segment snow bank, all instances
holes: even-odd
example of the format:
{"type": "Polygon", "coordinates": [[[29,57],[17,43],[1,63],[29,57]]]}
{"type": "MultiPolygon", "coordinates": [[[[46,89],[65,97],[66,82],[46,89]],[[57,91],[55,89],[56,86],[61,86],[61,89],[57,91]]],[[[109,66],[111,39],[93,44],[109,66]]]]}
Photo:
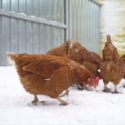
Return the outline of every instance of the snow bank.
{"type": "Polygon", "coordinates": [[[38,96],[40,100],[46,100],[47,104],[45,105],[39,104],[36,106],[31,105],[30,103],[33,98],[33,96],[26,92],[25,91],[19,81],[18,76],[14,68],[12,67],[0,67],[0,125],[70,125],[68,124],[77,125],[124,125],[125,123],[125,94],[115,94],[99,92],[91,91],[80,91],[73,89],[72,88],[69,94],[69,97],[64,97],[64,100],[68,101],[70,105],[66,106],[60,106],[56,100],[46,97],[42,96],[38,96]]]}

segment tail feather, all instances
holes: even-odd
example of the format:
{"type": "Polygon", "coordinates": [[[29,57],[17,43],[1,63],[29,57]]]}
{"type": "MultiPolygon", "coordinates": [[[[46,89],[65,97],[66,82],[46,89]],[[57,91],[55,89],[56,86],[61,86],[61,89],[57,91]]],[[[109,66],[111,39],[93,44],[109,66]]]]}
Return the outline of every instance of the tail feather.
{"type": "Polygon", "coordinates": [[[17,56],[17,54],[13,52],[8,52],[6,53],[7,55],[8,61],[11,65],[15,65],[15,59],[17,56]]]}
{"type": "Polygon", "coordinates": [[[107,35],[107,41],[110,42],[111,42],[111,36],[109,35],[107,35]]]}

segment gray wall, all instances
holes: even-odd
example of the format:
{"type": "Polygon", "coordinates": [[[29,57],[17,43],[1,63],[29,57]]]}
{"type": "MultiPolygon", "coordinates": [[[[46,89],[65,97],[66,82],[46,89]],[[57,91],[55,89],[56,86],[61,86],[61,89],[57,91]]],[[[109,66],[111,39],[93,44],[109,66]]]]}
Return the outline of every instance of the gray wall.
{"type": "Polygon", "coordinates": [[[69,30],[70,38],[75,39],[82,42],[83,45],[88,49],[94,51],[98,53],[100,52],[100,47],[101,43],[100,36],[100,8],[101,6],[95,2],[94,2],[91,0],[70,0],[69,17],[70,17],[69,24],[69,30]]]}
{"type": "Polygon", "coordinates": [[[44,53],[48,51],[49,49],[58,45],[63,42],[67,39],[77,39],[81,42],[82,42],[84,46],[96,52],[99,52],[100,46],[100,34],[99,30],[100,6],[92,1],[93,0],[0,0],[0,65],[6,65],[8,64],[6,60],[6,52],[10,51],[20,53],[44,53]]]}

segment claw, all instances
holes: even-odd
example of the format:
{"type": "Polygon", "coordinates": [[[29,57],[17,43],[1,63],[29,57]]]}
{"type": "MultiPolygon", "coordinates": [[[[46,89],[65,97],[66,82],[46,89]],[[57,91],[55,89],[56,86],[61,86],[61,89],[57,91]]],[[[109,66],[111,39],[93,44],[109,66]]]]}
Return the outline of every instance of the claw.
{"type": "Polygon", "coordinates": [[[46,103],[46,101],[40,101],[40,104],[41,102],[44,106],[46,103]]]}
{"type": "Polygon", "coordinates": [[[66,102],[62,102],[64,103],[60,103],[60,105],[65,106],[69,104],[66,102]]]}
{"type": "Polygon", "coordinates": [[[104,88],[103,92],[111,92],[111,88],[110,90],[107,86],[104,86],[104,88]]]}

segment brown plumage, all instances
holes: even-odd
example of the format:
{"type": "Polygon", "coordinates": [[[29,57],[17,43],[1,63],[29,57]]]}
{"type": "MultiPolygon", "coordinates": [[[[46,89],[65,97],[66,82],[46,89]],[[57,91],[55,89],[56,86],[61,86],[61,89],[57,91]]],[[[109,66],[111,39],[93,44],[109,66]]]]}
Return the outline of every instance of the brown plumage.
{"type": "Polygon", "coordinates": [[[98,65],[89,61],[84,61],[83,64],[89,71],[97,76],[99,75],[98,68],[100,67],[98,65]]]}
{"type": "MultiPolygon", "coordinates": [[[[50,50],[47,54],[49,55],[53,55],[66,57],[79,63],[80,64],[84,65],[88,70],[96,76],[100,76],[100,73],[98,71],[100,65],[101,59],[101,57],[97,54],[93,52],[91,52],[81,45],[78,41],[69,40],[65,42],[58,47],[55,48],[50,50]]],[[[78,89],[83,89],[84,87],[84,85],[80,84],[82,85],[78,86],[78,89]]]]}
{"type": "Polygon", "coordinates": [[[123,54],[120,58],[125,64],[125,54],[123,54]]]}
{"type": "Polygon", "coordinates": [[[78,41],[73,41],[69,40],[67,41],[58,47],[55,48],[50,50],[47,54],[51,55],[62,56],[67,57],[79,63],[79,64],[83,64],[84,65],[85,63],[86,68],[91,72],[96,75],[97,73],[98,75],[98,71],[97,71],[99,67],[101,61],[101,57],[97,54],[93,52],[88,51],[86,48],[81,45],[78,41]]]}
{"type": "Polygon", "coordinates": [[[33,103],[36,103],[38,100],[37,95],[46,95],[52,98],[54,98],[61,102],[61,104],[66,105],[67,103],[60,98],[60,94],[65,90],[66,90],[75,83],[79,84],[83,83],[82,84],[89,78],[94,78],[94,75],[88,71],[85,67],[67,58],[63,57],[48,55],[22,54],[13,54],[9,53],[8,56],[15,62],[16,68],[20,78],[22,84],[23,84],[24,89],[35,96],[34,97],[33,103]]]}
{"type": "Polygon", "coordinates": [[[100,65],[101,59],[101,57],[97,54],[93,52],[88,51],[85,47],[81,46],[83,47],[80,47],[76,52],[74,48],[74,52],[70,52],[69,54],[69,58],[73,60],[74,60],[80,64],[81,64],[85,65],[87,69],[95,75],[99,74],[98,73],[98,69],[100,65]]]}
{"type": "Polygon", "coordinates": [[[111,37],[110,35],[107,35],[107,40],[105,44],[105,46],[103,50],[103,61],[112,60],[115,62],[117,62],[118,59],[119,61],[119,55],[116,47],[112,44],[111,37]]]}
{"type": "MultiPolygon", "coordinates": [[[[107,87],[106,86],[109,81],[113,82],[115,85],[119,84],[119,83],[123,77],[124,75],[123,67],[122,66],[124,65],[122,61],[120,59],[118,53],[117,48],[112,44],[110,35],[108,35],[107,38],[107,43],[106,41],[105,46],[103,50],[103,60],[100,66],[101,74],[101,76],[104,82],[105,86],[104,91],[108,90],[107,89],[107,87]]],[[[116,89],[115,92],[117,91],[116,89]]]]}
{"type": "Polygon", "coordinates": [[[49,55],[59,56],[68,57],[69,53],[69,50],[72,48],[73,51],[73,48],[77,48],[81,47],[81,45],[78,41],[68,40],[66,41],[62,44],[60,46],[53,48],[46,53],[49,55]]]}
{"type": "Polygon", "coordinates": [[[122,66],[123,74],[124,74],[123,78],[125,78],[125,54],[123,54],[120,58],[120,66],[122,66]]]}

